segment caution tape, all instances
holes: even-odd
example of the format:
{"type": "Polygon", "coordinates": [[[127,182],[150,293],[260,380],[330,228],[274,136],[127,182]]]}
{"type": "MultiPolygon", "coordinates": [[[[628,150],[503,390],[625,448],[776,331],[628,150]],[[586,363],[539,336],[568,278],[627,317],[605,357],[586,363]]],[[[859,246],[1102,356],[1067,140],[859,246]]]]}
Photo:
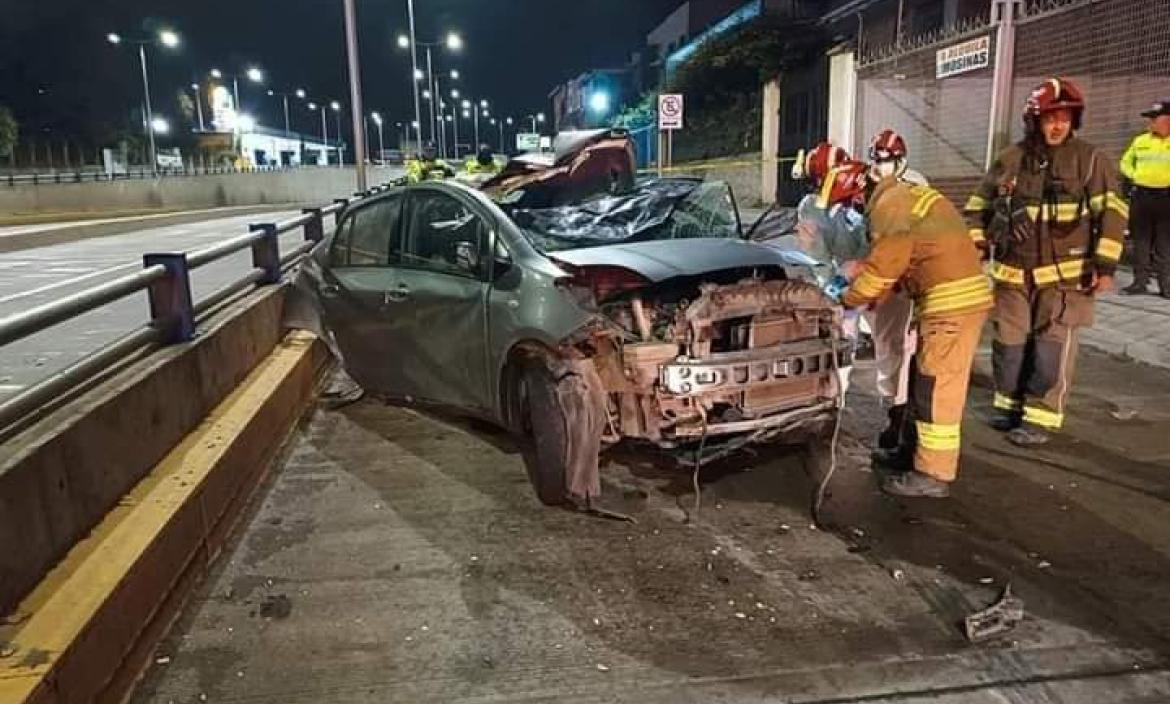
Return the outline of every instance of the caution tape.
{"type": "MultiPolygon", "coordinates": [[[[687,163],[663,168],[661,173],[698,172],[722,169],[728,169],[761,166],[768,162],[779,164],[796,162],[797,156],[793,156],[751,160],[725,161],[712,160],[687,163]]],[[[656,166],[637,170],[639,174],[656,174],[660,171],[656,166]]]]}

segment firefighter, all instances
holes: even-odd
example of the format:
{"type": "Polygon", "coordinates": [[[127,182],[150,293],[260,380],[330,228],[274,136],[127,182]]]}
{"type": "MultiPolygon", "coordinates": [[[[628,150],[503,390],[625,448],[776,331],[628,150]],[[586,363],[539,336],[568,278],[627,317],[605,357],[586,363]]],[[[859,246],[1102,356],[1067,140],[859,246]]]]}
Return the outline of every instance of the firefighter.
{"type": "MultiPolygon", "coordinates": [[[[887,427],[880,433],[873,457],[875,462],[895,466],[911,465],[914,448],[913,427],[908,394],[911,360],[916,344],[912,323],[913,303],[905,291],[896,290],[864,313],[873,337],[878,393],[887,412],[887,427]]],[[[913,185],[929,185],[921,174],[908,168],[908,151],[904,138],[893,129],[885,129],[874,136],[869,148],[870,178],[876,183],[887,177],[893,177],[913,185]]]]}
{"type": "Polygon", "coordinates": [[[423,147],[419,158],[410,160],[407,164],[407,176],[410,183],[416,183],[428,180],[441,180],[455,175],[455,173],[446,162],[437,158],[437,151],[434,143],[427,143],[423,147]]]}
{"type": "Polygon", "coordinates": [[[1170,298],[1170,99],[1155,104],[1141,115],[1150,120],[1149,131],[1135,138],[1121,159],[1120,166],[1122,174],[1133,184],[1129,230],[1134,246],[1134,282],[1122,292],[1131,295],[1148,293],[1148,282],[1152,270],[1156,278],[1162,298],[1170,298]]]}
{"type": "Polygon", "coordinates": [[[500,168],[495,162],[494,153],[490,146],[482,143],[479,147],[476,155],[465,162],[464,175],[470,177],[492,176],[499,172],[500,168]]]}
{"type": "Polygon", "coordinates": [[[984,322],[993,304],[989,282],[982,270],[979,250],[968,236],[963,218],[945,196],[925,186],[913,186],[890,175],[873,184],[867,165],[853,161],[835,170],[825,182],[820,195],[822,205],[865,203],[871,241],[871,252],[855,269],[856,274],[840,300],[847,308],[871,305],[889,295],[897,284],[912,300],[917,314],[917,345],[910,387],[917,440],[912,471],[893,473],[882,482],[883,491],[897,496],[945,498],[958,473],[961,422],[967,395],[970,374],[984,322]]]}
{"type": "Polygon", "coordinates": [[[812,191],[802,199],[797,209],[798,215],[796,234],[802,250],[811,257],[826,264],[851,260],[863,257],[868,250],[864,219],[858,211],[851,207],[817,208],[817,196],[827,175],[835,168],[850,160],[850,155],[844,149],[826,141],[818,144],[794,165],[793,175],[796,180],[808,180],[812,191]]]}
{"type": "Polygon", "coordinates": [[[1001,153],[966,206],[972,240],[990,252],[995,291],[993,362],[996,389],[991,424],[1014,444],[1025,447],[1045,444],[1063,425],[1076,356],[1079,328],[1093,324],[1094,295],[1112,290],[1114,273],[1123,249],[1123,234],[1129,208],[1120,196],[1115,163],[1090,144],[1076,137],[1086,104],[1079,88],[1067,79],[1051,78],[1031,91],[1024,108],[1025,139],[1001,153]]]}

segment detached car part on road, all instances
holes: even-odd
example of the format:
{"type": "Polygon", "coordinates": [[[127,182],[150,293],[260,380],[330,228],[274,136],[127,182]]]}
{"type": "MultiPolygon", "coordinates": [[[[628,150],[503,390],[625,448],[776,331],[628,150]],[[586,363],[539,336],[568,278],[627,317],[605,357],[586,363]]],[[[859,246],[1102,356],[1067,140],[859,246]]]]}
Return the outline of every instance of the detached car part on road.
{"type": "Polygon", "coordinates": [[[840,382],[837,369],[851,364],[845,343],[840,340],[840,311],[781,252],[744,240],[732,195],[725,184],[676,179],[643,181],[625,193],[559,207],[525,208],[496,203],[482,192],[449,182],[402,186],[352,206],[303,270],[348,373],[368,392],[406,403],[434,404],[473,414],[533,438],[532,481],[542,502],[587,501],[599,496],[598,457],[603,448],[625,439],[641,440],[678,453],[685,462],[703,462],[697,447],[715,455],[749,443],[775,440],[804,441],[830,428],[837,411],[840,382]]]}

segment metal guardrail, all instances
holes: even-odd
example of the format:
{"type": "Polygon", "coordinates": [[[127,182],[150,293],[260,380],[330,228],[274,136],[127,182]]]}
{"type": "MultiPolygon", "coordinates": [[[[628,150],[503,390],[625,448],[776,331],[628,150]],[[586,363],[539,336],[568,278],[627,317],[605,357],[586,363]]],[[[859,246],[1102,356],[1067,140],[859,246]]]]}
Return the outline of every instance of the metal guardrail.
{"type": "MultiPolygon", "coordinates": [[[[14,173],[0,173],[0,184],[12,187],[29,184],[36,185],[144,180],[159,178],[175,178],[217,175],[269,173],[280,173],[308,169],[338,169],[337,164],[329,165],[273,166],[261,166],[241,168],[227,167],[160,168],[157,173],[144,169],[108,174],[103,171],[56,171],[45,173],[22,174],[14,173]]],[[[396,164],[384,164],[392,166],[396,164]]]]}
{"type": "Polygon", "coordinates": [[[46,407],[134,355],[159,347],[191,341],[196,332],[196,318],[251,287],[277,284],[324,236],[324,217],[332,215],[337,219],[348,204],[386,190],[390,185],[381,185],[319,208],[305,208],[302,215],[281,222],[253,224],[246,233],[189,253],[157,253],[143,255],[143,269],[11,316],[0,318],[0,348],[144,290],[149,294],[150,322],[0,403],[0,441],[26,426],[46,407]],[[241,278],[196,301],[192,299],[190,272],[244,250],[251,250],[253,268],[241,278]],[[282,254],[279,248],[279,236],[302,227],[305,241],[290,251],[282,254]]]}

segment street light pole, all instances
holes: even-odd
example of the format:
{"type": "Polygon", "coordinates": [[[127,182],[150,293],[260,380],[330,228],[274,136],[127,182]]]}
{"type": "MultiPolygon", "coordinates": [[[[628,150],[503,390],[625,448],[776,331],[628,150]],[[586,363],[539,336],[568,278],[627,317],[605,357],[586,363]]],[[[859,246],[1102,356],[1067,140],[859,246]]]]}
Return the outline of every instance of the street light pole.
{"type": "Polygon", "coordinates": [[[286,92],[283,96],[284,115],[286,136],[291,135],[289,106],[288,95],[286,92]]]}
{"type": "Polygon", "coordinates": [[[322,138],[324,146],[325,166],[328,166],[329,150],[329,143],[327,129],[327,119],[324,105],[320,107],[322,134],[322,138]]]}
{"type": "Polygon", "coordinates": [[[237,117],[242,112],[242,108],[240,101],[238,83],[238,76],[233,75],[233,85],[234,107],[237,117]]]}
{"type": "Polygon", "coordinates": [[[145,43],[139,43],[139,53],[143,83],[146,111],[146,123],[145,128],[148,135],[152,174],[157,175],[157,156],[156,145],[153,126],[153,116],[149,84],[145,47],[145,43]]]}
{"type": "Polygon", "coordinates": [[[200,133],[201,132],[205,131],[204,113],[203,112],[201,92],[199,83],[193,83],[192,87],[195,93],[195,99],[197,111],[197,116],[200,133]]]}
{"type": "Polygon", "coordinates": [[[436,107],[437,93],[435,87],[435,76],[433,70],[432,52],[430,44],[426,44],[427,75],[428,87],[431,93],[430,108],[430,120],[431,142],[435,141],[436,107]]]}
{"type": "Polygon", "coordinates": [[[421,159],[422,152],[422,127],[420,99],[418,81],[416,77],[418,75],[417,46],[415,26],[414,0],[407,0],[410,30],[410,47],[412,63],[412,72],[411,77],[414,93],[415,123],[417,127],[417,139],[418,154],[421,159]]]}
{"type": "Polygon", "coordinates": [[[355,159],[357,187],[358,191],[366,191],[367,182],[364,156],[366,152],[366,137],[364,125],[357,37],[355,0],[345,0],[345,18],[350,80],[351,104],[355,144],[355,159]]]}
{"type": "Polygon", "coordinates": [[[475,140],[474,141],[473,150],[477,151],[481,142],[479,128],[479,123],[480,105],[476,101],[472,101],[474,133],[475,140]]]}
{"type": "Polygon", "coordinates": [[[459,138],[458,134],[459,113],[458,106],[453,106],[453,127],[454,147],[453,152],[455,161],[457,162],[459,158],[459,138]]]}

